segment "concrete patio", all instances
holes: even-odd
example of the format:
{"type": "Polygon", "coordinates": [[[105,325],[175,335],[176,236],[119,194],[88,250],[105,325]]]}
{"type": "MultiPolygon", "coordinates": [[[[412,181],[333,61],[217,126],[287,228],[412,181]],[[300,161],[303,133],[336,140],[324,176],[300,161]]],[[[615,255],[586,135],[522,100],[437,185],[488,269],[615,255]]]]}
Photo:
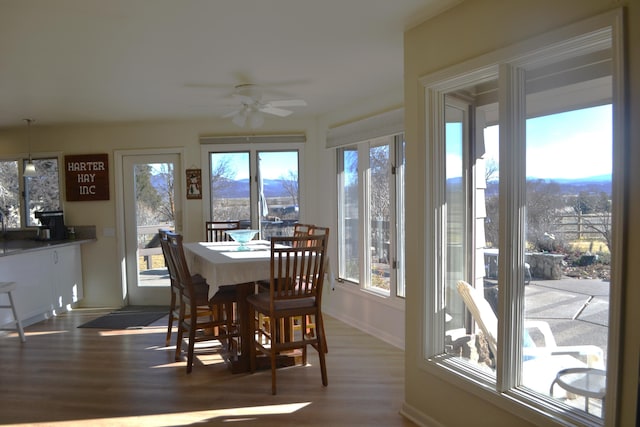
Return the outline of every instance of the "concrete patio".
{"type": "Polygon", "coordinates": [[[525,315],[527,319],[543,320],[549,323],[558,345],[574,345],[591,344],[602,348],[606,357],[608,331],[609,297],[609,282],[598,279],[578,279],[565,277],[559,280],[542,280],[534,278],[525,288],[525,315]]]}

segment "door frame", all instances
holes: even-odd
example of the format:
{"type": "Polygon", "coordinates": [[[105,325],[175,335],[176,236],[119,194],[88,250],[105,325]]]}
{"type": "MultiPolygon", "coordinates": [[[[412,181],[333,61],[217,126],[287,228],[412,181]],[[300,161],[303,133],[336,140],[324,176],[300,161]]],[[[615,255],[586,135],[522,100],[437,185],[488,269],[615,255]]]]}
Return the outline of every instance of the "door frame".
{"type": "Polygon", "coordinates": [[[186,184],[184,179],[182,179],[182,174],[185,169],[184,158],[184,148],[174,148],[131,150],[114,150],[114,157],[115,169],[114,178],[115,182],[116,222],[116,230],[115,234],[117,255],[120,262],[120,283],[122,306],[129,305],[129,299],[126,257],[126,245],[125,222],[124,214],[125,212],[125,185],[123,173],[124,173],[124,158],[130,156],[178,155],[178,164],[181,170],[177,172],[176,178],[178,182],[174,184],[180,189],[180,201],[183,209],[176,212],[176,229],[180,230],[183,224],[183,211],[186,205],[184,196],[186,189],[186,184]]]}

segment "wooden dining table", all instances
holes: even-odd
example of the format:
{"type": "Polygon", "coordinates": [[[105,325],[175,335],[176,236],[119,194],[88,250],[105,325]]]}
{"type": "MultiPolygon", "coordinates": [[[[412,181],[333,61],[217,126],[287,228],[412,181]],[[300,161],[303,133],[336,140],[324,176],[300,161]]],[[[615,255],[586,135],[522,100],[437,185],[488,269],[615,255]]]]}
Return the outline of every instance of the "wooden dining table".
{"type": "Polygon", "coordinates": [[[237,242],[197,242],[184,244],[185,254],[192,274],[198,273],[206,278],[209,288],[209,298],[213,297],[221,286],[235,286],[237,299],[237,310],[240,340],[238,352],[226,358],[233,373],[249,372],[250,368],[250,347],[253,341],[251,324],[253,320],[246,300],[247,296],[256,291],[256,282],[262,280],[268,280],[270,276],[270,241],[254,240],[247,244],[249,250],[239,251],[237,242]]]}

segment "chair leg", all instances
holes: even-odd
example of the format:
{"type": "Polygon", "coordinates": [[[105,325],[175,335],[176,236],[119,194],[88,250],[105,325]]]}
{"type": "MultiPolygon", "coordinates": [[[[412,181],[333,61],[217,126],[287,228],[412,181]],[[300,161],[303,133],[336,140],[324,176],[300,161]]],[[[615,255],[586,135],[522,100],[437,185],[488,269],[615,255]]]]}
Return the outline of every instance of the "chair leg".
{"type": "Polygon", "coordinates": [[[11,291],[9,291],[8,296],[10,303],[15,322],[18,333],[20,337],[21,342],[26,342],[26,340],[24,332],[21,321],[18,316],[16,308],[11,291]]]}
{"type": "Polygon", "coordinates": [[[320,332],[316,331],[316,336],[321,336],[322,345],[324,350],[324,353],[328,353],[328,349],[324,327],[324,323],[322,315],[322,313],[319,313],[316,317],[315,322],[316,320],[316,328],[321,331],[320,332]]]}
{"type": "Polygon", "coordinates": [[[192,322],[196,321],[192,319],[189,331],[188,351],[187,356],[187,374],[192,372],[194,354],[195,340],[195,324],[192,322]]]}
{"type": "Polygon", "coordinates": [[[272,395],[276,395],[276,357],[277,353],[275,348],[277,344],[275,343],[276,339],[276,330],[279,323],[279,319],[273,319],[270,323],[271,342],[270,353],[271,370],[272,378],[272,395]]]}
{"type": "Polygon", "coordinates": [[[181,301],[181,304],[178,319],[178,327],[176,343],[175,361],[180,361],[183,340],[184,328],[184,319],[185,313],[184,315],[185,306],[181,301]]]}
{"type": "MultiPolygon", "coordinates": [[[[320,348],[320,351],[318,351],[320,365],[321,369],[321,374],[323,387],[328,385],[327,371],[326,366],[325,353],[324,348],[320,348]]],[[[320,345],[320,340],[319,343],[320,345]]]]}
{"type": "MultiPolygon", "coordinates": [[[[306,331],[308,327],[307,322],[307,318],[309,318],[305,315],[306,316],[301,316],[301,338],[303,341],[307,339],[306,332],[306,331]]],[[[307,345],[302,346],[302,364],[305,365],[307,364],[307,345]]],[[[316,336],[317,338],[317,333],[316,336]]]]}
{"type": "Polygon", "coordinates": [[[323,386],[327,386],[328,384],[327,370],[326,365],[325,354],[327,351],[325,345],[326,341],[322,319],[321,313],[316,314],[316,331],[317,347],[320,365],[321,371],[322,382],[323,386]]]}
{"type": "Polygon", "coordinates": [[[170,345],[172,330],[174,317],[174,313],[176,306],[176,296],[174,292],[172,290],[171,299],[169,312],[168,325],[166,337],[166,346],[170,345]]]}

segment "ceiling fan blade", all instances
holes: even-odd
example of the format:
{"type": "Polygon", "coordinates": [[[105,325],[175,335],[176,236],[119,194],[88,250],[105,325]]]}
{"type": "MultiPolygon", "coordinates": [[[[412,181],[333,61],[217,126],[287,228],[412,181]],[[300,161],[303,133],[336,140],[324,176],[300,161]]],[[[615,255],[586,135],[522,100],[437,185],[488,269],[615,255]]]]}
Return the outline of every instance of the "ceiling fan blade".
{"type": "Polygon", "coordinates": [[[262,112],[269,114],[275,115],[281,117],[286,117],[293,113],[292,111],[286,110],[279,108],[274,107],[270,105],[266,105],[258,109],[262,112]]]}
{"type": "Polygon", "coordinates": [[[291,99],[287,100],[277,100],[269,101],[269,104],[274,107],[302,107],[307,106],[307,105],[306,101],[297,99],[291,99]]]}
{"type": "Polygon", "coordinates": [[[240,108],[232,111],[221,116],[223,118],[227,118],[232,117],[239,113],[244,109],[242,108],[240,108]]]}

